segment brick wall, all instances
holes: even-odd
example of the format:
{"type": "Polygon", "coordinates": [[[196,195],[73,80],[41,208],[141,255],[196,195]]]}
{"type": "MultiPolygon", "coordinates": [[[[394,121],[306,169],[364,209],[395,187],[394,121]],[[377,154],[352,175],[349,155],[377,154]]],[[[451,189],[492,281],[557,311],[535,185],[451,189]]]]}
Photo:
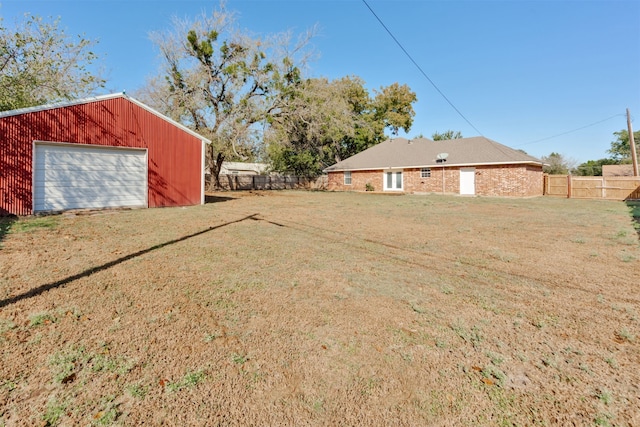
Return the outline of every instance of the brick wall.
{"type": "Polygon", "coordinates": [[[355,171],[351,172],[352,181],[352,185],[344,185],[344,172],[333,172],[328,174],[328,190],[333,191],[366,191],[366,184],[369,183],[373,186],[373,191],[383,191],[383,179],[382,181],[383,173],[379,170],[374,170],[370,171],[355,171]]]}
{"type": "Polygon", "coordinates": [[[476,192],[479,195],[492,196],[519,196],[523,197],[543,195],[543,175],[541,166],[537,167],[530,165],[502,165],[504,166],[484,167],[476,167],[476,192]]]}
{"type": "MultiPolygon", "coordinates": [[[[477,166],[475,172],[475,187],[476,195],[485,196],[513,196],[518,197],[541,196],[543,192],[543,175],[541,166],[523,165],[501,165],[499,166],[477,166]]],[[[421,169],[403,169],[403,192],[408,193],[439,193],[458,194],[460,189],[460,168],[456,167],[447,168],[434,167],[430,169],[430,177],[421,177],[421,169]]],[[[344,185],[344,172],[332,172],[328,174],[328,189],[332,191],[365,191],[367,182],[373,186],[374,191],[383,191],[383,184],[384,174],[382,170],[373,170],[369,171],[351,171],[352,185],[344,185]]]]}

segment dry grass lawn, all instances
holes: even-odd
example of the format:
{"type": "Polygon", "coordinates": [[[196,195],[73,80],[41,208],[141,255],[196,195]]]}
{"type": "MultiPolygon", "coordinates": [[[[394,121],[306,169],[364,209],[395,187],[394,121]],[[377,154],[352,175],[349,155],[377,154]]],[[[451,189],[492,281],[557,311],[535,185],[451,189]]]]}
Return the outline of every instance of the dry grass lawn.
{"type": "Polygon", "coordinates": [[[640,425],[640,245],[628,207],[623,202],[587,201],[547,198],[513,199],[291,192],[223,193],[205,206],[63,215],[0,221],[0,426],[91,425],[296,425],[492,426],[499,425],[640,425]]]}

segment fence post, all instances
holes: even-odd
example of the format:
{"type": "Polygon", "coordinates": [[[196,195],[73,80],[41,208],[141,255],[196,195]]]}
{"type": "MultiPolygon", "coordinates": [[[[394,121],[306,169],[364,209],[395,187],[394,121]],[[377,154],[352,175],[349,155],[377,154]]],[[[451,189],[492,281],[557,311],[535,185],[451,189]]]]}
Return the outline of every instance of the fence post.
{"type": "Polygon", "coordinates": [[[567,175],[567,198],[571,198],[572,190],[572,175],[567,175]]]}

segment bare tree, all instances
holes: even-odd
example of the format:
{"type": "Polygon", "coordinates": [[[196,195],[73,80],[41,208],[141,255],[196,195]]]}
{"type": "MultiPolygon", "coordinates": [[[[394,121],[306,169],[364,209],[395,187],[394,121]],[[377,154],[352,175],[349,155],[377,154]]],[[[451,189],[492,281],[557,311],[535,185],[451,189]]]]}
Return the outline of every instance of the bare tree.
{"type": "Polygon", "coordinates": [[[235,16],[221,3],[220,8],[211,14],[203,14],[193,20],[181,20],[174,17],[172,30],[152,34],[152,39],[159,49],[163,60],[163,66],[160,75],[150,80],[137,96],[154,107],[212,140],[207,156],[207,166],[211,172],[216,187],[220,186],[219,175],[222,164],[227,158],[246,160],[255,156],[265,124],[287,110],[287,91],[300,82],[301,70],[307,62],[311,53],[307,47],[316,30],[309,30],[294,41],[290,32],[273,35],[265,38],[253,37],[235,27],[235,16]]]}
{"type": "Polygon", "coordinates": [[[552,152],[547,156],[542,156],[541,159],[544,163],[543,170],[546,173],[550,174],[565,175],[570,174],[575,167],[577,163],[574,159],[567,157],[562,154],[556,152],[552,152]]]}

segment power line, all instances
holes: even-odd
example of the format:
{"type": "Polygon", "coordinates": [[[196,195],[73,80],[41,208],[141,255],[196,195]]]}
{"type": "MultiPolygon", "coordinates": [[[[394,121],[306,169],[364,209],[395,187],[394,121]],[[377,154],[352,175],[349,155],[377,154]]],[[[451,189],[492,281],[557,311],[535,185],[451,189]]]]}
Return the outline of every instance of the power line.
{"type": "Polygon", "coordinates": [[[444,94],[438,87],[428,76],[422,69],[394,35],[387,27],[384,23],[377,15],[369,5],[366,0],[362,0],[363,2],[378,21],[391,37],[409,59],[420,72],[429,82],[450,106],[457,112],[459,116],[463,118],[479,135],[484,137],[484,135],[472,124],[444,94]]]}
{"type": "Polygon", "coordinates": [[[624,114],[617,114],[612,116],[584,126],[555,135],[543,138],[533,141],[521,144],[514,146],[516,147],[533,144],[551,139],[562,136],[584,129],[604,122],[620,116],[624,116],[624,114]]]}

